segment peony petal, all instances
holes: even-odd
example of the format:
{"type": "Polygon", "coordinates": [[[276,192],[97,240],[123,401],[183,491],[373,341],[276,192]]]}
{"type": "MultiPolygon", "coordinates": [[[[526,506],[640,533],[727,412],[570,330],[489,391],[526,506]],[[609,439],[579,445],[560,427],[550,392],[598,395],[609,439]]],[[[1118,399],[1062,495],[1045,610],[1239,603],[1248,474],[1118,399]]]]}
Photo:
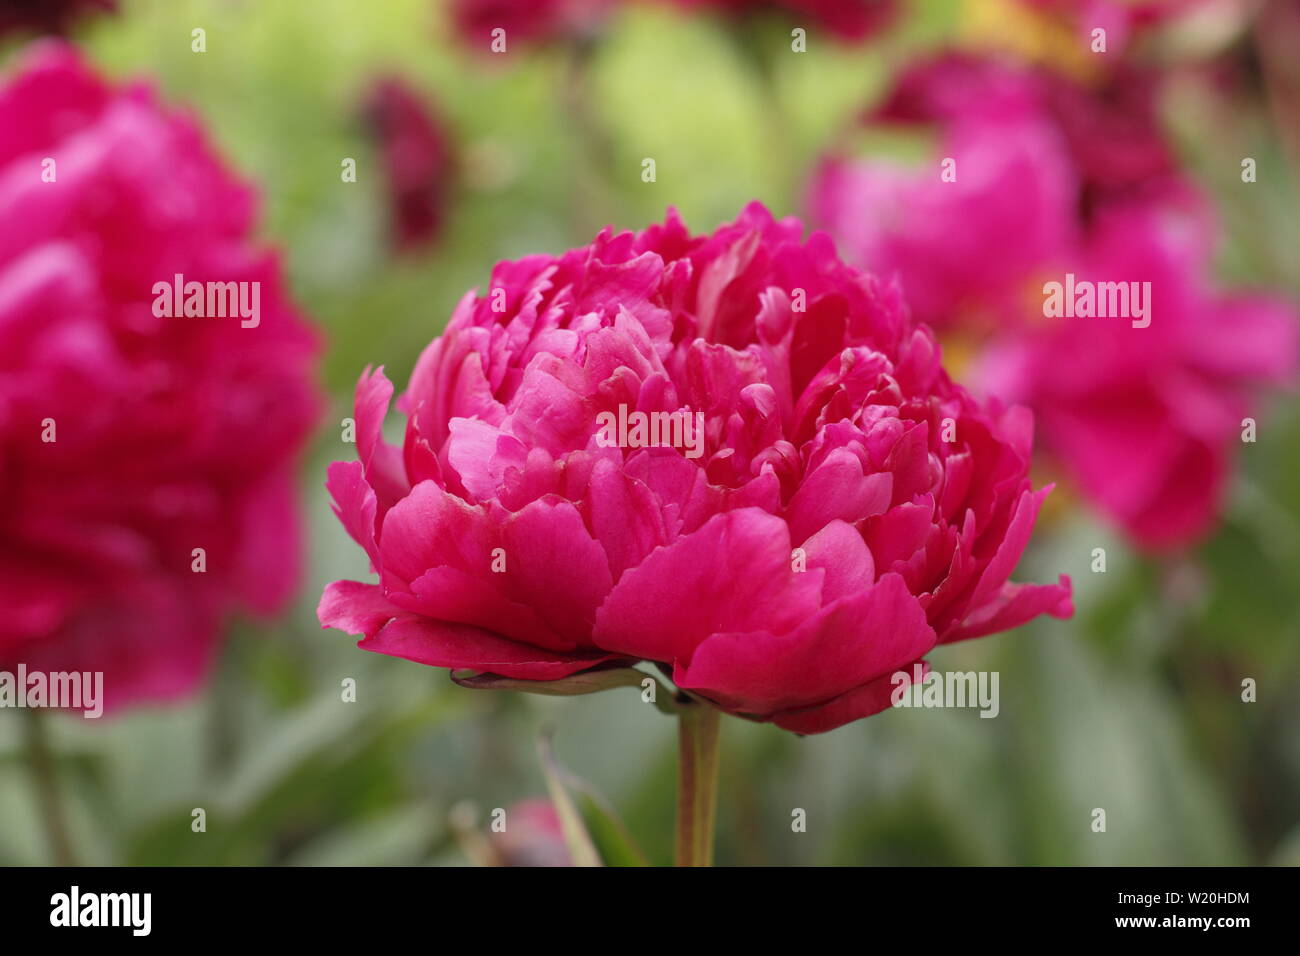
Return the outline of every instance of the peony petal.
{"type": "Polygon", "coordinates": [[[823,733],[891,708],[897,692],[912,684],[914,669],[920,666],[922,680],[929,670],[926,662],[918,660],[898,669],[893,674],[881,677],[822,704],[811,707],[794,709],[773,715],[771,719],[777,726],[801,735],[823,733]]]}
{"type": "Polygon", "coordinates": [[[323,628],[335,628],[351,634],[372,635],[376,633],[393,618],[402,614],[401,609],[390,603],[378,585],[342,580],[327,584],[317,608],[317,616],[323,628]]]}
{"type": "Polygon", "coordinates": [[[326,486],[334,501],[332,508],[347,532],[365,550],[371,561],[371,569],[377,573],[381,565],[375,535],[377,501],[374,491],[365,480],[363,465],[359,462],[334,462],[328,466],[326,486]]]}
{"type": "Polygon", "coordinates": [[[358,646],[363,649],[431,666],[454,669],[468,668],[514,678],[537,680],[554,680],[609,660],[617,659],[618,655],[594,651],[559,654],[515,642],[471,626],[446,623],[413,616],[398,616],[385,625],[374,635],[359,641],[358,646]]]}
{"type": "Polygon", "coordinates": [[[607,557],[612,581],[616,582],[627,568],[636,566],[655,548],[667,543],[669,539],[660,502],[645,484],[633,478],[611,461],[601,460],[593,469],[590,485],[590,513],[593,532],[607,557]]]}
{"type": "Polygon", "coordinates": [[[597,609],[613,586],[606,553],[591,536],[573,504],[555,497],[548,497],[534,502],[504,520],[501,533],[507,567],[505,577],[508,593],[517,602],[531,608],[557,633],[567,638],[570,647],[589,644],[597,609]]]}
{"type": "Polygon", "coordinates": [[[821,572],[792,573],[788,531],[783,520],[757,509],[747,508],[714,516],[696,531],[652,552],[640,565],[625,571],[596,614],[595,644],[613,651],[666,662],[689,659],[696,646],[710,634],[726,631],[789,631],[817,611],[821,587],[821,572]]]}
{"type": "Polygon", "coordinates": [[[858,531],[851,525],[837,519],[831,522],[801,545],[806,552],[808,568],[820,568],[824,570],[822,601],[827,604],[839,598],[868,590],[875,579],[875,566],[872,554],[858,531]]]}
{"type": "Polygon", "coordinates": [[[994,598],[1013,573],[1030,538],[1042,502],[1053,486],[1048,486],[1036,492],[1025,491],[1020,497],[1013,517],[994,556],[986,566],[970,599],[969,607],[978,608],[994,598]]]}
{"type": "Polygon", "coordinates": [[[886,471],[865,476],[861,460],[847,448],[839,448],[829,453],[822,464],[807,476],[790,502],[788,513],[791,540],[800,543],[830,522],[837,519],[852,523],[882,512],[890,505],[894,476],[886,471]]]}
{"type": "Polygon", "coordinates": [[[470,505],[429,480],[416,485],[409,494],[391,509],[385,519],[380,545],[384,586],[390,590],[407,586],[431,568],[449,566],[473,576],[486,576],[492,573],[493,551],[500,546],[499,535],[484,506],[470,505]]]}
{"type": "Polygon", "coordinates": [[[886,574],[873,588],[838,599],[787,635],[775,635],[767,631],[716,634],[701,642],[688,664],[678,663],[673,678],[682,687],[734,702],[740,710],[763,715],[829,700],[889,673],[926,654],[937,642],[923,611],[898,574],[886,574]]]}
{"type": "Polygon", "coordinates": [[[996,600],[982,608],[974,615],[958,626],[949,629],[941,638],[941,643],[953,643],[1015,628],[1044,613],[1057,618],[1069,618],[1074,612],[1071,581],[1067,575],[1061,575],[1057,585],[1018,584],[1006,584],[996,600]]]}
{"type": "Polygon", "coordinates": [[[384,441],[382,434],[383,424],[393,392],[393,387],[380,368],[371,373],[368,368],[358,382],[355,397],[356,437],[359,457],[364,467],[367,481],[375,491],[381,520],[389,508],[409,490],[409,483],[406,478],[402,450],[384,441]]]}

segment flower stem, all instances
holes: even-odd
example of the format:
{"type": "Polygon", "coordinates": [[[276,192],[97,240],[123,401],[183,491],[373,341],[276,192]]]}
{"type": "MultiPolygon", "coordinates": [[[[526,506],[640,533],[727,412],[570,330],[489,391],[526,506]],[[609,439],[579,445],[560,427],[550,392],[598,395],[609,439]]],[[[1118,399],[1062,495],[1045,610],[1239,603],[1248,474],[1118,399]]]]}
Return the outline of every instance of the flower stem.
{"type": "Polygon", "coordinates": [[[609,223],[613,204],[610,178],[614,165],[614,141],[601,120],[592,95],[597,84],[592,71],[596,47],[590,38],[578,38],[570,44],[564,68],[562,100],[576,137],[575,174],[572,178],[574,189],[571,199],[574,236],[590,236],[609,223]]]}
{"type": "Polygon", "coordinates": [[[46,717],[41,711],[29,708],[26,712],[26,751],[54,866],[75,866],[76,860],[64,811],[53,756],[46,731],[46,717]]]}
{"type": "Polygon", "coordinates": [[[676,866],[712,866],[718,775],[718,748],[720,711],[699,701],[682,706],[679,718],[679,761],[676,866]]]}

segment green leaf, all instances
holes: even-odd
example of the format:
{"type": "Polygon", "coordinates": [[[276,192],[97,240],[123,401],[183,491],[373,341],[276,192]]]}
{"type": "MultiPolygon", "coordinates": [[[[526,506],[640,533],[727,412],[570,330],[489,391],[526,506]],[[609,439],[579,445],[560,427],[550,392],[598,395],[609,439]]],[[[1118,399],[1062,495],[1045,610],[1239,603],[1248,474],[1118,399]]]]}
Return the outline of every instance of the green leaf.
{"type": "Polygon", "coordinates": [[[554,757],[548,730],[539,737],[539,754],[552,801],[560,818],[575,865],[601,865],[623,867],[650,866],[648,860],[606,798],[588,783],[560,766],[554,757]],[[579,863],[579,852],[586,853],[589,847],[595,858],[595,863],[579,863]],[[569,837],[571,827],[579,834],[577,850],[569,837]]]}
{"type": "Polygon", "coordinates": [[[573,793],[575,802],[604,865],[619,867],[645,867],[651,864],[634,841],[625,825],[602,795],[584,781],[566,774],[566,780],[573,793]]]}
{"type": "Polygon", "coordinates": [[[585,867],[596,867],[604,865],[584,821],[563,780],[563,772],[554,758],[549,731],[545,731],[538,737],[538,754],[550,797],[560,821],[565,840],[574,866],[585,867]]]}

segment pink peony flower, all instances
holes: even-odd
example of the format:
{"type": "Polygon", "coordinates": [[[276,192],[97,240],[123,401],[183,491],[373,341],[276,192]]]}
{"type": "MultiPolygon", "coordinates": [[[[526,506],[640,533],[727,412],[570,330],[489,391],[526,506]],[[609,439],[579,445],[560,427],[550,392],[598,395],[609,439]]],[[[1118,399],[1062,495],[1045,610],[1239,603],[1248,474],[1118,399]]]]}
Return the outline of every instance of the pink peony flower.
{"type": "Polygon", "coordinates": [[[955,161],[955,179],[944,181],[939,159],[919,170],[912,165],[887,161],[855,162],[835,155],[825,159],[814,176],[810,196],[813,220],[829,230],[852,260],[887,276],[899,275],[916,318],[937,329],[1000,321],[1023,310],[1031,273],[1040,263],[1061,257],[1077,238],[1076,208],[1081,192],[1078,172],[1060,130],[1040,105],[1040,89],[1031,73],[963,56],[948,56],[902,75],[882,104],[866,118],[873,123],[939,125],[945,135],[937,156],[955,161]],[[997,255],[991,255],[989,235],[997,235],[997,255]]]}
{"type": "Polygon", "coordinates": [[[1189,545],[1213,527],[1253,392],[1290,377],[1296,362],[1296,312],[1277,298],[1223,294],[1202,277],[1210,273],[1215,228],[1201,195],[1177,173],[1156,120],[1149,85],[1123,68],[1099,88],[1088,89],[1048,74],[951,56],[908,72],[872,118],[878,121],[932,121],[942,137],[936,160],[919,170],[881,161],[856,162],[835,156],[823,162],[810,189],[813,218],[839,239],[851,260],[899,277],[921,321],[980,340],[983,353],[971,378],[978,390],[1031,406],[1040,422],[1042,442],[1095,504],[1144,549],[1161,550],[1189,545]],[[1125,318],[1044,318],[1044,283],[1063,280],[1067,272],[1090,281],[1151,282],[1151,323],[1139,329],[1125,318]],[[955,160],[956,180],[944,181],[938,173],[942,157],[955,160]]]}
{"type": "Polygon", "coordinates": [[[386,76],[375,83],[365,100],[365,115],[379,146],[386,178],[393,245],[399,252],[416,250],[436,240],[442,228],[452,167],[451,149],[444,127],[418,94],[399,78],[386,76]]]}
{"type": "Polygon", "coordinates": [[[1042,613],[1071,614],[1069,579],[1047,586],[1009,584],[1046,492],[1029,489],[1031,418],[1021,409],[979,405],[943,371],[933,335],[909,320],[897,291],[839,262],[825,234],[803,241],[797,220],[776,221],[756,203],[710,236],[691,236],[675,214],[638,234],[605,231],[587,248],[497,264],[486,296],[465,295],[444,333],[426,349],[398,406],[408,418],[403,447],[386,444],[380,430],[394,388],[380,371],[362,375],[356,398],[359,461],[333,463],[327,481],[340,521],[368,555],[379,583],[337,581],[326,588],[318,612],[322,625],[364,635],[361,648],[433,665],[545,682],[608,662],[652,661],[670,670],[676,683],[729,711],[804,733],[825,731],[890,706],[891,675],[921,660],[936,645],[1012,628],[1042,613]],[[634,423],[677,414],[681,429],[654,438],[634,423]]]}
{"type": "Polygon", "coordinates": [[[312,426],[318,399],[309,377],[316,344],[286,295],[276,258],[249,243],[255,196],[223,168],[191,118],[165,110],[146,87],[113,89],[63,44],[35,47],[0,92],[0,336],[0,482],[6,504],[0,523],[0,669],[103,671],[107,704],[170,699],[192,689],[206,673],[227,617],[237,608],[268,614],[284,605],[297,579],[298,536],[293,479],[297,452],[312,426]],[[240,317],[159,317],[157,282],[170,289],[177,274],[198,282],[232,282],[260,284],[258,322],[240,317]]]}
{"type": "Polygon", "coordinates": [[[974,375],[988,391],[1035,408],[1045,445],[1061,458],[1086,497],[1123,528],[1140,548],[1155,551],[1180,548],[1209,534],[1217,519],[1241,436],[1244,417],[1253,413],[1254,394],[1262,385],[1285,383],[1295,371],[1297,318],[1293,307],[1272,296],[1220,292],[1203,278],[1210,272],[1212,225],[1193,195],[1186,204],[1139,202],[1107,208],[1068,265],[1081,281],[1149,280],[1154,311],[1149,328],[1135,328],[1128,320],[1056,319],[992,341],[980,358],[974,375]]]}

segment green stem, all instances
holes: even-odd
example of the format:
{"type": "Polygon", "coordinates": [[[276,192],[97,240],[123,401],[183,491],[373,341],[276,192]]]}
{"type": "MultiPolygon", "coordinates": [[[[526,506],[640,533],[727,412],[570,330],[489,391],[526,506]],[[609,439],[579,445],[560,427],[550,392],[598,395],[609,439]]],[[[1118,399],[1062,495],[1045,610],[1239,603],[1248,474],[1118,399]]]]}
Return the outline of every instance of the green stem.
{"type": "Polygon", "coordinates": [[[204,737],[204,758],[207,772],[213,779],[227,775],[233,762],[236,748],[235,729],[237,720],[235,690],[232,676],[239,669],[233,666],[242,648],[242,629],[236,628],[224,646],[209,684],[209,706],[205,718],[204,737]]]}
{"type": "Polygon", "coordinates": [[[676,841],[676,862],[678,866],[711,866],[713,862],[714,827],[716,812],[718,772],[718,748],[720,711],[696,701],[683,706],[679,718],[679,754],[678,807],[676,841]]]}
{"type": "Polygon", "coordinates": [[[47,736],[45,715],[40,710],[28,709],[26,713],[26,749],[38,802],[54,865],[59,866],[75,866],[76,862],[65,815],[52,752],[47,736]]]}
{"type": "Polygon", "coordinates": [[[575,170],[572,178],[571,217],[576,236],[589,237],[610,223],[610,217],[613,213],[613,200],[609,178],[614,167],[614,143],[609,133],[604,127],[593,99],[595,83],[592,73],[595,48],[591,38],[578,38],[570,44],[563,68],[562,100],[576,138],[575,170]]]}

